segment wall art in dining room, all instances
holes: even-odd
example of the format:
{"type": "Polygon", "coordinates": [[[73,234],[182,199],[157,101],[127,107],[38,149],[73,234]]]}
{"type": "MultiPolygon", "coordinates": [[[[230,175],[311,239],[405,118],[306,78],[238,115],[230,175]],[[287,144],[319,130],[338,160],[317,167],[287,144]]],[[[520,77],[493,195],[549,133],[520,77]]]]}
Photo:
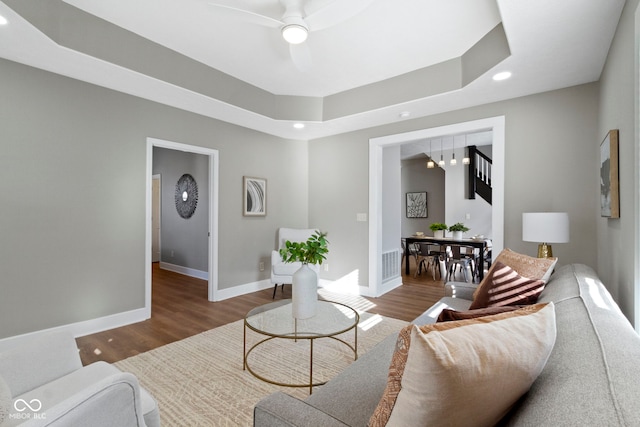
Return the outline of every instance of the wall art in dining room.
{"type": "Polygon", "coordinates": [[[406,192],[406,214],[407,218],[427,218],[428,214],[427,199],[427,192],[406,192]]]}
{"type": "Polygon", "coordinates": [[[243,195],[244,199],[243,214],[245,216],[266,216],[266,179],[260,178],[248,177],[244,176],[243,179],[243,195]]]}

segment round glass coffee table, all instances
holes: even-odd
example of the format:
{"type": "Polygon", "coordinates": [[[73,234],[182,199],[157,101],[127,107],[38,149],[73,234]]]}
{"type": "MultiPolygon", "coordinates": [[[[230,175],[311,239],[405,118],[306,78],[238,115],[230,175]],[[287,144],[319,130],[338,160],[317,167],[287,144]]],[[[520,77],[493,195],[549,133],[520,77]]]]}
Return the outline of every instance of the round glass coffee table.
{"type": "Polygon", "coordinates": [[[322,300],[318,300],[316,316],[306,319],[295,319],[292,314],[292,306],[290,298],[259,306],[248,312],[244,321],[243,369],[249,371],[252,375],[261,380],[272,384],[289,387],[308,387],[311,395],[314,386],[319,386],[327,381],[313,381],[313,373],[314,340],[318,339],[327,338],[335,340],[345,345],[354,353],[354,360],[358,359],[357,344],[357,327],[359,320],[359,315],[353,308],[341,303],[322,300]],[[308,340],[310,344],[308,381],[304,383],[288,383],[269,379],[262,375],[258,374],[249,366],[248,357],[254,350],[258,351],[261,345],[275,339],[300,340],[308,340]],[[247,348],[247,328],[266,337],[247,348]],[[354,329],[354,345],[337,336],[354,329]]]}

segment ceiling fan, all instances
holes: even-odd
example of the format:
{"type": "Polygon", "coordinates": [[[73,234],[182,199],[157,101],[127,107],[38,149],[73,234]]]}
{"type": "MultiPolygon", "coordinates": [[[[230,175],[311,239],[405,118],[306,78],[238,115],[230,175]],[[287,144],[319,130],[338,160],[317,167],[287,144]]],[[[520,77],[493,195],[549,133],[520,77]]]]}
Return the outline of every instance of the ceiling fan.
{"type": "Polygon", "coordinates": [[[309,33],[331,27],[349,19],[366,9],[374,0],[351,0],[345,1],[333,0],[327,4],[327,0],[279,0],[285,12],[279,19],[253,12],[248,10],[222,4],[210,2],[211,6],[218,8],[223,13],[233,14],[248,22],[272,28],[279,29],[283,38],[289,45],[291,58],[295,66],[302,71],[310,70],[311,66],[311,54],[306,41],[309,33]]]}

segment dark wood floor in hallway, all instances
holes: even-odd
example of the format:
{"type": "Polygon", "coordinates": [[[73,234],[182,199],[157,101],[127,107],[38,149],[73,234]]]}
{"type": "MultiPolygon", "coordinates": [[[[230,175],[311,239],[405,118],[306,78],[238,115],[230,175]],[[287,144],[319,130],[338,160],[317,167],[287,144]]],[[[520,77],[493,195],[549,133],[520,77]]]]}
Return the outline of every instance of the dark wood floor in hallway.
{"type": "MultiPolygon", "coordinates": [[[[160,269],[156,262],[152,269],[152,317],[145,321],[78,338],[77,342],[84,365],[100,360],[112,363],[178,340],[242,319],[249,310],[259,305],[272,301],[272,288],[217,302],[208,302],[207,297],[207,282],[202,280],[160,269]]],[[[444,295],[444,282],[432,280],[427,274],[423,273],[415,279],[411,276],[403,276],[403,285],[378,298],[366,298],[374,305],[367,311],[385,316],[411,321],[444,295]]],[[[285,286],[282,293],[279,288],[275,299],[291,298],[291,286],[285,286]]]]}

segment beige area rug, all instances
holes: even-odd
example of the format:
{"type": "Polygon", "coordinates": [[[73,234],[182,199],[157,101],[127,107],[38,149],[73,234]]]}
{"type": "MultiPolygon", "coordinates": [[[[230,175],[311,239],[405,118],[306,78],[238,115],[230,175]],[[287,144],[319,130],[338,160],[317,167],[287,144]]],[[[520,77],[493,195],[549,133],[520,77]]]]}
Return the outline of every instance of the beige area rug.
{"type": "MultiPolygon", "coordinates": [[[[275,386],[259,380],[243,369],[243,320],[232,323],[115,363],[119,369],[136,374],[141,384],[158,400],[162,426],[251,426],[253,421],[253,407],[262,398],[276,391],[281,391],[300,398],[308,396],[309,388],[295,388],[275,386]]],[[[304,382],[308,378],[309,340],[298,341],[277,339],[272,340],[258,351],[251,352],[248,363],[258,373],[283,382],[297,381],[304,382]]],[[[314,381],[330,379],[353,362],[353,352],[343,344],[331,339],[318,339],[314,345],[314,381]]],[[[362,312],[358,334],[358,351],[360,356],[388,335],[399,331],[407,322],[362,312]]],[[[256,343],[261,336],[248,330],[247,343],[256,343]]],[[[340,336],[348,342],[353,343],[353,331],[340,336]]]]}

